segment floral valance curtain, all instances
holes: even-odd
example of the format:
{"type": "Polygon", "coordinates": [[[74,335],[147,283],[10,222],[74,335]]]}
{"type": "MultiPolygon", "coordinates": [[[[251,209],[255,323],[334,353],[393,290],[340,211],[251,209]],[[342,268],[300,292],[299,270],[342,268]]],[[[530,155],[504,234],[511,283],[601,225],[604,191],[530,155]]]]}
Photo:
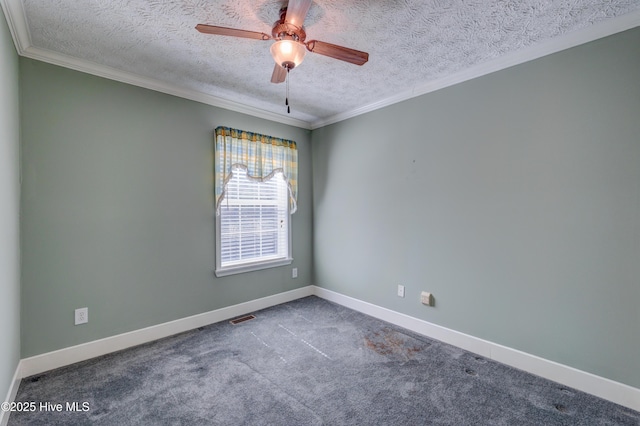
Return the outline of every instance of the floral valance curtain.
{"type": "Polygon", "coordinates": [[[226,127],[217,127],[215,131],[215,192],[216,212],[219,214],[221,204],[225,197],[226,186],[232,176],[233,168],[238,167],[245,169],[249,178],[265,182],[278,172],[282,172],[288,187],[289,193],[290,212],[294,213],[297,208],[297,194],[298,156],[296,143],[292,141],[226,127]]]}

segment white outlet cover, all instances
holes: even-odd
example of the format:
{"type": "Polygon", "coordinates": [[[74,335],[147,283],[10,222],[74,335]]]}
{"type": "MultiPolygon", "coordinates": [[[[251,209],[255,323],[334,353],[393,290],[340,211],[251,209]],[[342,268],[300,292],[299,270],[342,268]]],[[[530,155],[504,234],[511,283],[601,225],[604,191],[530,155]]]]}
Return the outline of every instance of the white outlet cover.
{"type": "Polygon", "coordinates": [[[293,268],[292,271],[292,278],[297,278],[298,276],[298,268],[293,268]]]}
{"type": "Polygon", "coordinates": [[[400,297],[404,298],[405,296],[405,286],[401,285],[398,285],[397,295],[400,297]]]}
{"type": "Polygon", "coordinates": [[[75,325],[83,324],[88,323],[88,309],[89,308],[85,307],[83,308],[79,308],[75,310],[75,325]]]}

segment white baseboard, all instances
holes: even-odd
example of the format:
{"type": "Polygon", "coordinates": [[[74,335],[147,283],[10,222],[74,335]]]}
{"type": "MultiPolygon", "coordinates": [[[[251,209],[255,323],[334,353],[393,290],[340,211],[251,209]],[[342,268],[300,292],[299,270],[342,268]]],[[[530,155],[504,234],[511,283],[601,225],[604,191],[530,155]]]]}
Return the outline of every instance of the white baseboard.
{"type": "Polygon", "coordinates": [[[46,353],[21,360],[20,365],[20,378],[26,377],[71,364],[145,343],[239,316],[262,309],[312,295],[314,290],[312,286],[304,287],[262,298],[215,310],[137,330],[46,353]]]}
{"type": "MultiPolygon", "coordinates": [[[[17,394],[21,379],[21,370],[20,363],[18,363],[13,377],[12,382],[7,394],[6,398],[0,402],[13,402],[17,394]]],[[[0,409],[0,426],[7,426],[10,414],[10,412],[6,412],[0,409]]]]}
{"type": "Polygon", "coordinates": [[[499,362],[556,382],[579,390],[640,412],[640,389],[636,388],[552,361],[444,327],[326,289],[314,286],[314,295],[322,298],[437,340],[447,343],[499,362]]]}

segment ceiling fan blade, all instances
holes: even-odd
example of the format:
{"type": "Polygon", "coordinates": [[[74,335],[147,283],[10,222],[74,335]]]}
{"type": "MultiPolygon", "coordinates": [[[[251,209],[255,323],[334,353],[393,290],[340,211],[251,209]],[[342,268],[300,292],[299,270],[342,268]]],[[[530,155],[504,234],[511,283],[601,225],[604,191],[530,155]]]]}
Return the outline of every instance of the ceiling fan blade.
{"type": "Polygon", "coordinates": [[[272,83],[280,83],[284,82],[286,78],[287,72],[285,68],[277,64],[275,64],[271,80],[272,83]]]}
{"type": "Polygon", "coordinates": [[[313,0],[289,0],[286,13],[285,19],[285,23],[289,23],[294,25],[298,27],[302,27],[306,16],[313,0]]]}
{"type": "Polygon", "coordinates": [[[369,54],[368,53],[336,45],[316,40],[312,40],[304,44],[309,51],[333,58],[358,65],[362,65],[368,61],[369,54]]]}
{"type": "Polygon", "coordinates": [[[237,29],[203,24],[198,24],[195,29],[201,33],[219,35],[230,36],[254,39],[263,40],[268,40],[272,38],[270,35],[264,33],[237,29]]]}

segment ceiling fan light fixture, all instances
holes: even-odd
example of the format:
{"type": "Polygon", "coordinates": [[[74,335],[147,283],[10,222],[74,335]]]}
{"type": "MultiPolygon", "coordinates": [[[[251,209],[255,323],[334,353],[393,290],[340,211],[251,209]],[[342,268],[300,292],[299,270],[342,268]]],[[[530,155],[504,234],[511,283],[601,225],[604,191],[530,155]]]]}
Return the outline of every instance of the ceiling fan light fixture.
{"type": "Polygon", "coordinates": [[[282,39],[274,42],[270,49],[274,61],[279,65],[287,69],[292,69],[301,64],[304,59],[306,52],[306,48],[303,44],[292,39],[282,39]]]}

